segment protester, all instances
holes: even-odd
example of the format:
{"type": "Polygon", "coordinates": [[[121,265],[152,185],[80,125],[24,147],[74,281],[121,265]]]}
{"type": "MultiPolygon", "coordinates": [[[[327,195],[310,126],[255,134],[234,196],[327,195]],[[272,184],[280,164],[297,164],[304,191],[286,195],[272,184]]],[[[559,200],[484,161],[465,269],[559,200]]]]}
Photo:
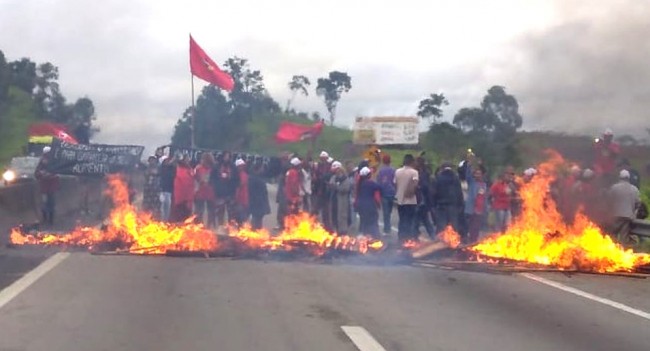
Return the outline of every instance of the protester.
{"type": "Polygon", "coordinates": [[[471,161],[467,161],[467,165],[465,168],[466,174],[465,179],[467,180],[468,186],[467,196],[464,208],[464,212],[467,220],[468,228],[467,236],[463,238],[466,244],[470,244],[474,243],[478,240],[483,221],[484,215],[487,211],[488,206],[487,196],[488,198],[488,189],[487,184],[485,181],[483,172],[481,168],[472,169],[471,161]]]}
{"type": "Polygon", "coordinates": [[[246,162],[241,158],[236,160],[235,165],[237,169],[238,175],[239,183],[237,187],[234,199],[235,205],[235,220],[239,226],[248,220],[249,214],[249,187],[248,189],[249,177],[246,168],[246,162]]]}
{"type": "Polygon", "coordinates": [[[194,212],[198,219],[198,220],[203,221],[206,209],[207,211],[207,219],[206,226],[213,229],[216,223],[215,205],[216,199],[213,187],[211,183],[210,178],[215,162],[213,155],[208,152],[204,152],[201,156],[201,160],[194,170],[196,186],[194,205],[194,212]]]}
{"type": "Polygon", "coordinates": [[[369,167],[364,167],[359,170],[359,182],[356,189],[355,206],[360,218],[359,223],[359,234],[369,235],[375,238],[379,238],[378,211],[381,201],[381,186],[371,179],[372,173],[369,167]]]}
{"type": "Polygon", "coordinates": [[[254,163],[253,170],[248,180],[249,202],[249,210],[252,217],[251,223],[252,229],[257,230],[262,228],[264,216],[271,213],[266,182],[262,177],[263,171],[263,165],[260,163],[254,163]]]}
{"type": "Polygon", "coordinates": [[[171,213],[172,221],[175,222],[185,222],[192,214],[192,207],[194,200],[194,172],[190,164],[190,159],[189,155],[183,155],[178,162],[176,169],[174,181],[174,187],[173,200],[174,206],[171,213]]]}
{"type": "Polygon", "coordinates": [[[340,162],[334,161],[332,164],[332,170],[334,173],[330,180],[329,186],[331,194],[330,204],[331,206],[331,224],[332,226],[331,230],[341,235],[347,234],[350,223],[350,198],[353,186],[353,179],[349,177],[347,171],[340,162]]]}
{"type": "Polygon", "coordinates": [[[408,154],[404,156],[403,167],[396,170],[395,175],[396,197],[398,208],[399,223],[398,224],[398,237],[401,242],[409,240],[417,240],[417,235],[415,231],[415,222],[417,206],[417,202],[416,191],[419,179],[418,171],[414,169],[415,161],[413,155],[408,154]]]}
{"type": "Polygon", "coordinates": [[[434,238],[436,234],[430,216],[432,205],[432,183],[431,172],[423,157],[418,157],[416,160],[416,169],[418,172],[419,181],[416,193],[417,201],[417,210],[415,222],[415,231],[417,236],[419,236],[419,229],[420,225],[424,226],[430,238],[434,238]]]}
{"type": "Polygon", "coordinates": [[[613,141],[613,133],[611,129],[606,129],[600,139],[596,139],[594,146],[594,170],[597,176],[598,176],[603,180],[604,184],[610,184],[614,182],[616,176],[615,174],[617,162],[620,152],[620,146],[613,141]]]}
{"type": "Polygon", "coordinates": [[[620,170],[627,170],[630,174],[630,183],[639,189],[640,189],[640,183],[641,185],[640,177],[640,173],[631,166],[630,162],[627,158],[623,158],[625,159],[622,159],[619,165],[620,170]]]}
{"type": "Polygon", "coordinates": [[[322,151],[312,179],[314,185],[312,189],[314,201],[312,203],[313,206],[312,213],[321,217],[321,221],[325,229],[332,232],[330,198],[329,183],[333,174],[331,168],[330,156],[327,152],[322,151]]]}
{"type": "Polygon", "coordinates": [[[391,221],[392,211],[396,193],[395,184],[395,169],[391,165],[391,158],[389,154],[384,154],[382,157],[382,165],[379,170],[377,176],[377,181],[381,189],[381,202],[383,222],[383,233],[387,235],[391,233],[391,221]]]}
{"type": "Polygon", "coordinates": [[[639,189],[630,183],[630,173],[626,170],[621,170],[619,174],[619,181],[610,188],[608,195],[610,206],[610,212],[613,218],[612,223],[612,233],[618,237],[619,242],[623,243],[627,243],[630,223],[636,216],[636,212],[641,203],[640,194],[639,189]]]}
{"type": "Polygon", "coordinates": [[[45,146],[43,149],[43,153],[35,170],[35,177],[39,184],[39,188],[42,198],[42,205],[41,210],[43,223],[52,226],[54,223],[54,219],[56,206],[55,195],[59,188],[59,177],[48,169],[52,155],[50,154],[51,150],[51,146],[45,146]]]}
{"type": "Polygon", "coordinates": [[[291,167],[290,162],[291,154],[284,154],[281,159],[281,169],[280,173],[278,177],[278,187],[276,195],[276,202],[278,206],[276,215],[277,225],[276,230],[284,230],[284,221],[286,216],[288,212],[288,204],[285,192],[285,187],[286,175],[291,167]]]}
{"type": "Polygon", "coordinates": [[[498,181],[494,183],[490,189],[490,196],[492,205],[492,209],[494,213],[495,229],[500,232],[505,232],[510,224],[512,217],[512,212],[510,211],[512,204],[512,197],[514,192],[510,186],[510,174],[507,170],[502,173],[498,181]]]}
{"type": "Polygon", "coordinates": [[[143,200],[142,205],[143,210],[152,214],[154,218],[160,218],[161,201],[160,200],[160,171],[158,163],[158,159],[154,156],[149,156],[147,163],[147,167],[144,174],[143,200]]]}
{"type": "Polygon", "coordinates": [[[236,221],[236,214],[234,208],[235,193],[239,185],[238,172],[232,159],[232,154],[228,151],[224,151],[218,158],[217,164],[213,169],[210,176],[216,199],[215,203],[217,224],[223,227],[226,223],[226,214],[229,221],[236,221]]]}
{"type": "Polygon", "coordinates": [[[172,201],[172,195],[174,191],[174,179],[176,171],[173,162],[173,158],[166,156],[162,156],[160,159],[161,163],[160,168],[160,199],[161,207],[160,209],[162,221],[170,221],[170,216],[172,201]]]}
{"type": "Polygon", "coordinates": [[[442,232],[447,226],[451,225],[454,230],[460,231],[460,218],[464,203],[462,189],[459,178],[453,169],[451,163],[446,162],[440,167],[440,171],[437,174],[433,187],[433,198],[432,205],[435,213],[436,233],[442,232]]]}
{"type": "Polygon", "coordinates": [[[302,200],[301,194],[302,186],[301,174],[302,172],[301,166],[302,162],[299,158],[293,157],[290,161],[291,168],[286,172],[284,188],[284,194],[286,201],[287,211],[287,215],[295,215],[300,211],[300,207],[302,200]]]}
{"type": "Polygon", "coordinates": [[[301,184],[302,210],[309,213],[311,212],[312,192],[313,192],[312,185],[312,175],[313,171],[311,159],[307,159],[302,162],[301,173],[301,184]]]}

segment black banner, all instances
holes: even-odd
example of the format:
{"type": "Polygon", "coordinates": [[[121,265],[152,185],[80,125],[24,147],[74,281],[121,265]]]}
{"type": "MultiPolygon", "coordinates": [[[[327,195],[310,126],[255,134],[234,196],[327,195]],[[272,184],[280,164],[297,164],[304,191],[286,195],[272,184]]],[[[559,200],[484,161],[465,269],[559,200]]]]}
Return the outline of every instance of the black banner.
{"type": "Polygon", "coordinates": [[[57,139],[53,139],[49,166],[50,172],[58,174],[89,176],[101,176],[107,174],[123,172],[127,172],[133,169],[140,161],[144,147],[131,145],[114,145],[92,144],[88,145],[67,143],[57,139]]]}

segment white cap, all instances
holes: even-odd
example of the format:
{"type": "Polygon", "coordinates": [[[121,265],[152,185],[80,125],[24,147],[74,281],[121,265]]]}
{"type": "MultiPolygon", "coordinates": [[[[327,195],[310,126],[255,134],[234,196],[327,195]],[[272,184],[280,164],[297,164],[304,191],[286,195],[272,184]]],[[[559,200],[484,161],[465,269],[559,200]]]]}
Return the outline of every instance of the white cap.
{"type": "Polygon", "coordinates": [[[630,174],[628,170],[621,170],[619,174],[619,178],[622,179],[628,179],[630,178],[630,174]]]}
{"type": "Polygon", "coordinates": [[[529,168],[524,171],[524,175],[529,176],[529,177],[534,175],[537,174],[537,170],[536,169],[531,167],[532,168],[529,168]]]}
{"type": "Polygon", "coordinates": [[[337,161],[333,161],[331,167],[333,170],[341,168],[342,166],[341,162],[337,161]]]}
{"type": "Polygon", "coordinates": [[[49,153],[51,151],[51,147],[50,146],[46,146],[42,148],[44,149],[42,150],[44,154],[47,153],[49,153]]]}
{"type": "Polygon", "coordinates": [[[329,154],[325,151],[321,151],[320,156],[322,158],[329,158],[329,154]]]}
{"type": "Polygon", "coordinates": [[[362,176],[366,176],[370,174],[371,172],[371,170],[367,167],[363,167],[359,172],[360,175],[362,176]]]}
{"type": "Polygon", "coordinates": [[[164,155],[159,158],[159,162],[162,163],[170,157],[168,155],[164,155]]]}
{"type": "Polygon", "coordinates": [[[300,159],[296,157],[295,157],[291,159],[290,162],[291,165],[296,166],[300,165],[302,163],[300,159]]]}
{"type": "Polygon", "coordinates": [[[612,129],[608,128],[606,128],[603,134],[604,135],[611,135],[609,136],[613,135],[613,133],[612,129]]]}
{"type": "Polygon", "coordinates": [[[460,168],[463,167],[465,164],[465,160],[464,160],[462,161],[458,164],[459,169],[460,168]]]}
{"type": "Polygon", "coordinates": [[[590,178],[594,176],[594,172],[590,169],[588,168],[584,170],[582,175],[586,178],[590,178]]]}
{"type": "Polygon", "coordinates": [[[240,166],[246,165],[246,162],[242,159],[240,158],[235,161],[235,166],[239,167],[240,166]]]}
{"type": "Polygon", "coordinates": [[[330,163],[334,162],[334,159],[332,157],[328,157],[327,162],[330,163]]]}

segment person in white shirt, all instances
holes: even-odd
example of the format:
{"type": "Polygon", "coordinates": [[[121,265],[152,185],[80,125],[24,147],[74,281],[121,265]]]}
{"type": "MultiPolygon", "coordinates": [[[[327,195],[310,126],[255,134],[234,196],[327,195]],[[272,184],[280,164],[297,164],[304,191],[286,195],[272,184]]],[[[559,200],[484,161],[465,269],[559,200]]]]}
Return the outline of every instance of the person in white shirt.
{"type": "Polygon", "coordinates": [[[399,220],[398,229],[398,237],[401,242],[409,240],[417,240],[417,232],[415,226],[415,222],[417,206],[417,201],[416,192],[419,179],[418,171],[414,168],[415,162],[414,155],[408,154],[404,158],[403,167],[399,168],[395,173],[396,199],[397,203],[399,220]]]}
{"type": "Polygon", "coordinates": [[[636,212],[641,203],[640,194],[639,189],[630,183],[630,173],[626,170],[621,170],[619,174],[619,181],[610,188],[608,195],[610,207],[610,212],[613,217],[612,226],[612,233],[618,237],[619,242],[623,243],[627,242],[630,223],[636,216],[636,212]]]}

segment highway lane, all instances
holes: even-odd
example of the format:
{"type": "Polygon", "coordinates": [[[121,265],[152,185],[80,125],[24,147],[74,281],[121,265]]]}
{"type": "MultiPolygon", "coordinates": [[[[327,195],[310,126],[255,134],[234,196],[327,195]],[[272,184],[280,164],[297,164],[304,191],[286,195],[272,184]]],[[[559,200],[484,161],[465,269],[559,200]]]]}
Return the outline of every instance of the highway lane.
{"type": "Polygon", "coordinates": [[[2,308],[0,315],[0,350],[355,350],[355,346],[341,330],[341,326],[362,326],[387,350],[648,350],[650,321],[537,283],[523,277],[428,269],[403,266],[383,267],[357,265],[186,258],[94,256],[84,253],[74,253],[2,308]]]}
{"type": "MultiPolygon", "coordinates": [[[[154,257],[96,256],[81,252],[72,254],[0,309],[0,350],[357,350],[341,326],[362,326],[387,350],[646,350],[650,348],[649,320],[534,281],[519,275],[508,276],[401,266],[369,266],[348,264],[338,261],[333,264],[297,262],[154,257]]],[[[642,311],[650,311],[650,281],[636,279],[584,275],[538,274],[544,278],[631,306],[642,311]]],[[[30,258],[43,254],[37,248],[3,251],[14,259],[5,262],[10,268],[19,260],[27,260],[30,266],[35,264],[30,258]]],[[[7,284],[21,274],[27,265],[3,276],[0,283],[7,284]]],[[[272,227],[275,219],[268,217],[265,226],[272,227]]]]}

